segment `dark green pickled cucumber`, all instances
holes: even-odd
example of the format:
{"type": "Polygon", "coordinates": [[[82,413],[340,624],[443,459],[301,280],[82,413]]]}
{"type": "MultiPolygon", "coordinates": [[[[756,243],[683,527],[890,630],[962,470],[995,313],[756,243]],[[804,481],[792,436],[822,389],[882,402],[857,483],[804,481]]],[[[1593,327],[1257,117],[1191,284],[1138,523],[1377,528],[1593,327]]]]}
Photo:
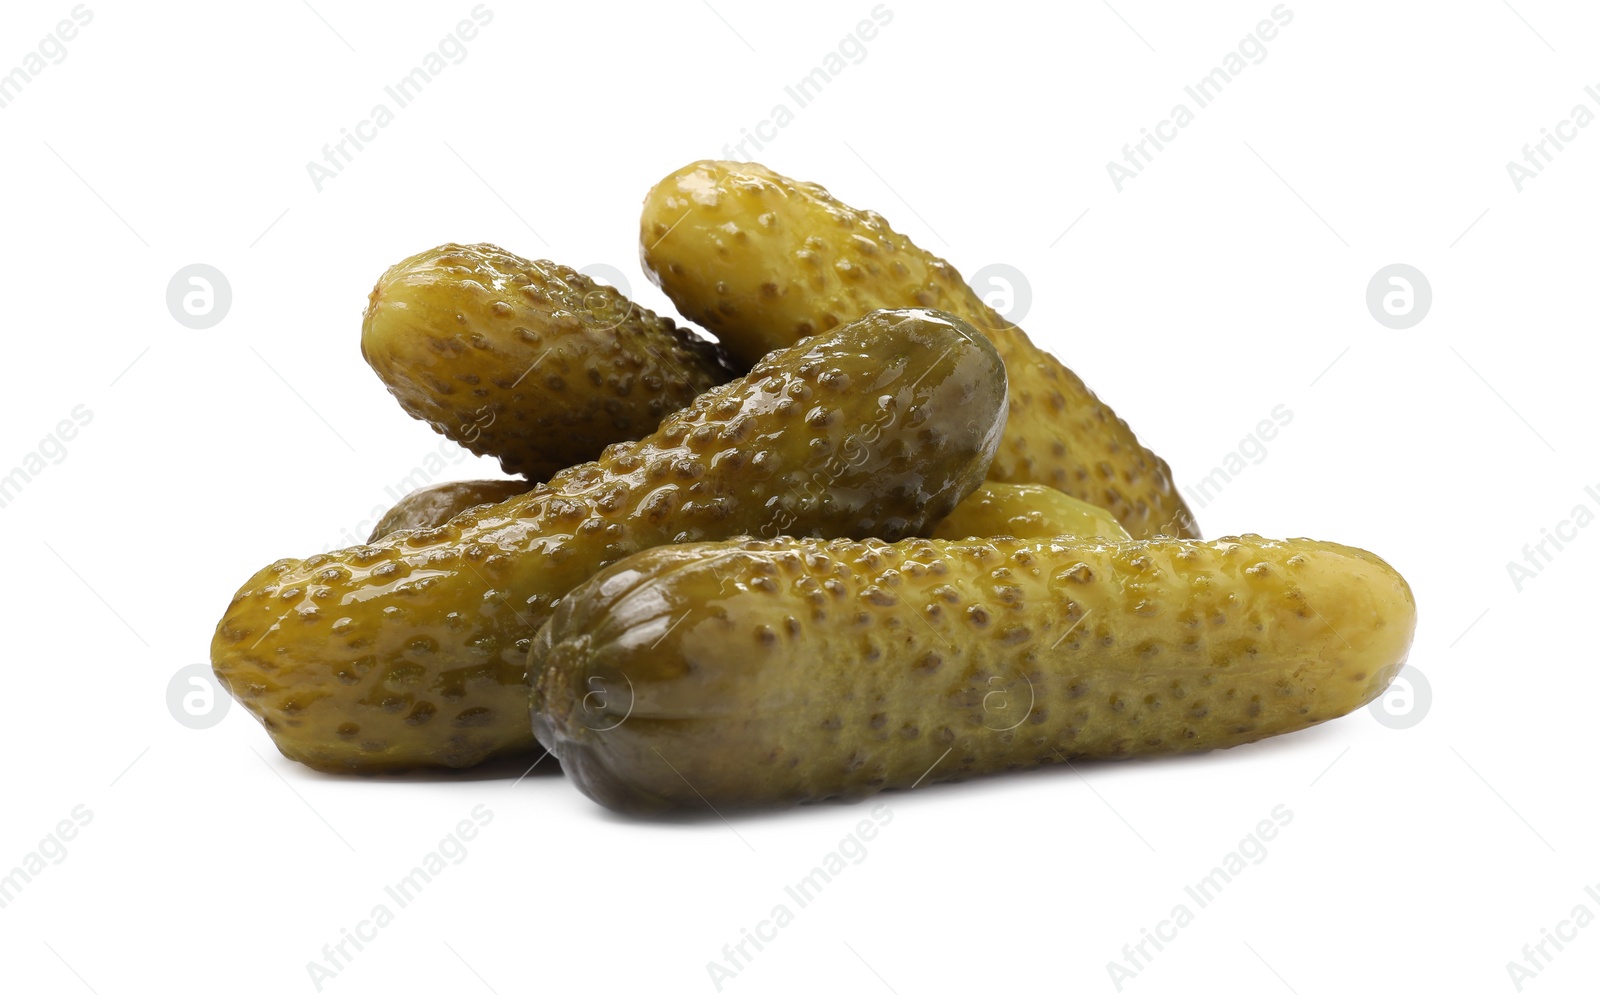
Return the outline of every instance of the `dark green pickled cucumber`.
{"type": "MultiPolygon", "coordinates": [[[[1143,445],[1128,424],[1063,363],[986,304],[950,263],[922,249],[876,214],[843,203],[818,184],[795,181],[755,162],[701,161],[664,177],[647,195],[640,224],[641,261],[682,314],[706,325],[733,354],[748,358],[880,307],[929,306],[956,314],[990,337],[1006,362],[1011,390],[1010,421],[988,478],[1000,482],[1045,484],[1112,513],[1132,536],[1200,535],[1167,463],[1143,445]]],[[[1150,340],[1128,336],[1130,364],[1139,364],[1151,351],[1150,340]]]]}
{"type": "Polygon", "coordinates": [[[583,791],[610,808],[642,812],[794,804],[1087,758],[1186,752],[1240,745],[1346,714],[1378,696],[1404,664],[1416,623],[1415,601],[1401,576],[1372,553],[1331,543],[1245,536],[1208,542],[1160,538],[1142,541],[1089,538],[833,542],[789,537],[655,548],[619,563],[570,594],[536,639],[530,658],[534,731],[583,791]]]}
{"type": "Polygon", "coordinates": [[[767,356],[746,376],[703,394],[642,441],[614,444],[596,461],[569,469],[523,495],[465,512],[433,530],[398,533],[368,545],[302,560],[282,560],[255,574],[234,597],[211,644],[214,669],[231,692],[261,720],[285,756],[323,769],[372,770],[422,765],[467,766],[499,753],[533,750],[525,672],[531,638],[568,593],[603,567],[650,546],[757,534],[900,537],[929,530],[982,481],[1005,421],[1007,393],[1003,367],[992,346],[969,326],[938,311],[911,310],[875,313],[767,356]]]}

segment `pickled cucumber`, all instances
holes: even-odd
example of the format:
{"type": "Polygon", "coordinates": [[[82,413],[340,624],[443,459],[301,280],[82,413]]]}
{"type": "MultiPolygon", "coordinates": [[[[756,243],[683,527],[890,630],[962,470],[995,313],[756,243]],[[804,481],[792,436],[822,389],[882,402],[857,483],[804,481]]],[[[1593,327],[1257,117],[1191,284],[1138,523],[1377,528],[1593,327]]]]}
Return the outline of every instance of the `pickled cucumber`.
{"type": "Polygon", "coordinates": [[[498,503],[530,490],[532,485],[523,480],[480,480],[441,483],[417,489],[403,498],[384,514],[372,531],[368,542],[374,542],[397,531],[434,528],[444,524],[461,512],[480,505],[498,503]]]}
{"type": "MultiPolygon", "coordinates": [[[[1067,535],[1128,539],[1128,535],[1108,512],[1042,485],[1003,484],[985,480],[928,534],[934,538],[956,539],[974,537],[1046,538],[1067,535]]],[[[443,483],[417,489],[385,513],[373,530],[368,541],[376,541],[396,531],[436,528],[467,509],[499,502],[529,490],[533,486],[522,480],[481,480],[443,483]]]]}
{"type": "Polygon", "coordinates": [[[1099,537],[1115,540],[1129,540],[1129,535],[1107,511],[1043,485],[1031,484],[1007,484],[987,481],[965,499],[930,534],[931,538],[948,539],[1008,537],[1013,538],[1052,538],[1060,536],[1099,537]]]}
{"type": "Polygon", "coordinates": [[[936,307],[959,316],[990,336],[1006,363],[1011,385],[1010,423],[988,477],[1001,482],[1045,484],[1112,512],[1134,537],[1162,534],[1193,537],[1199,532],[1166,463],[1142,445],[1127,424],[1093,394],[1075,374],[982,302],[950,264],[918,248],[877,214],[844,205],[819,185],[794,181],[757,164],[705,161],[687,166],[659,182],[646,197],[641,223],[641,256],[647,271],[685,316],[711,330],[732,353],[748,362],[768,350],[882,307],[936,307]]]}
{"type": "Polygon", "coordinates": [[[1006,401],[1004,369],[992,346],[968,325],[936,311],[877,312],[764,358],[748,376],[707,391],[643,440],[611,445],[597,461],[567,469],[524,495],[462,513],[437,529],[397,533],[368,545],[302,560],[280,560],[254,575],[233,599],[214,635],[211,661],[221,681],[265,726],[285,756],[325,770],[381,770],[421,765],[468,766],[492,755],[533,749],[524,672],[531,638],[567,593],[608,564],[650,546],[764,533],[897,538],[928,530],[979,484],[1003,429],[1006,401]]]}
{"type": "Polygon", "coordinates": [[[596,458],[606,445],[648,435],[665,415],[690,403],[697,394],[736,375],[717,347],[586,276],[551,261],[529,261],[492,245],[446,244],[408,258],[386,271],[371,293],[362,331],[362,354],[405,411],[477,454],[497,457],[506,471],[542,481],[563,468],[596,458]]]}
{"type": "Polygon", "coordinates": [[[1092,757],[1107,758],[1225,748],[1312,725],[1356,710],[1382,692],[1406,660],[1415,625],[1415,602],[1401,575],[1371,553],[1330,543],[1245,536],[1209,542],[1168,539],[1114,542],[1092,539],[865,542],[782,538],[660,547],[616,564],[567,597],[535,641],[530,658],[534,730],[583,791],[609,807],[630,811],[726,809],[811,802],[1092,757]]]}

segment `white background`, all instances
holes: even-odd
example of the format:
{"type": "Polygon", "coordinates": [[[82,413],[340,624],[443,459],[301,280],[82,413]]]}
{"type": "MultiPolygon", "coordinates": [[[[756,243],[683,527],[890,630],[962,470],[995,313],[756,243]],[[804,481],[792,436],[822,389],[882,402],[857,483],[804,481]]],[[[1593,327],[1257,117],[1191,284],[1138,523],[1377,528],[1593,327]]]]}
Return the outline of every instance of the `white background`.
{"type": "MultiPolygon", "coordinates": [[[[1587,128],[1519,193],[1505,167],[1600,84],[1594,7],[1543,0],[1403,4],[1290,2],[1294,21],[1119,194],[1105,168],[1271,13],[1271,1],[926,4],[889,0],[892,22],[757,157],[889,219],[969,274],[992,262],[1016,267],[1032,288],[1024,326],[1092,384],[1192,486],[1282,403],[1294,420],[1214,501],[1196,510],[1208,537],[1242,531],[1332,539],[1374,549],[1407,574],[1421,609],[1412,662],[1433,690],[1421,722],[1393,730],[1366,711],[1278,741],[1183,760],[1090,764],[885,796],[893,822],[723,990],[753,992],[1117,991],[1108,969],[1280,804],[1293,821],[1122,990],[1136,992],[1516,991],[1506,965],[1583,904],[1600,913],[1591,759],[1599,682],[1591,634],[1600,528],[1586,528],[1518,591],[1506,567],[1583,504],[1600,511],[1594,421],[1597,126],[1587,128]],[[1432,282],[1433,309],[1415,328],[1386,329],[1366,309],[1368,279],[1395,261],[1417,266],[1432,282]]],[[[872,810],[869,802],[668,826],[614,818],[548,768],[400,779],[330,778],[284,761],[242,707],[198,732],[169,715],[166,689],[180,668],[205,663],[212,629],[236,586],[267,561],[345,544],[441,444],[388,397],[357,352],[364,295],[388,263],[442,241],[493,241],[529,256],[618,267],[641,302],[671,312],[636,264],[637,205],[653,181],[753,129],[873,9],[870,1],[523,5],[490,0],[493,22],[320,193],[306,171],[473,8],[471,1],[103,4],[67,50],[1,111],[0,265],[7,288],[0,474],[22,463],[79,404],[93,419],[5,508],[2,872],[22,861],[80,804],[93,819],[0,913],[4,988],[30,992],[313,992],[307,968],[479,804],[493,820],[323,991],[715,991],[706,969],[872,810]],[[213,329],[182,327],[164,303],[169,278],[196,261],[227,274],[233,306],[213,329]]],[[[26,2],[0,11],[0,73],[21,62],[73,4],[26,2]]],[[[1586,927],[1523,991],[1588,991],[1600,967],[1600,928],[1586,927]]],[[[448,478],[487,476],[496,467],[446,446],[448,478]]]]}

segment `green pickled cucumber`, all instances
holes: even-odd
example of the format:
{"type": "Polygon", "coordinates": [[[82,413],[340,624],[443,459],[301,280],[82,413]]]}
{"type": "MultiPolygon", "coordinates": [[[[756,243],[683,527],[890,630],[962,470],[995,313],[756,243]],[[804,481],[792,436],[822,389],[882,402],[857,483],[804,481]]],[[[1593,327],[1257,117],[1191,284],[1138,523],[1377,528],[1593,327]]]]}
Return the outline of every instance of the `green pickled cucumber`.
{"type": "Polygon", "coordinates": [[[1009,484],[987,481],[958,505],[955,510],[930,533],[931,538],[948,539],[1009,537],[1014,538],[1052,538],[1060,536],[1097,537],[1114,540],[1127,540],[1130,536],[1109,512],[1044,485],[1030,484],[1009,484]]]}
{"type": "Polygon", "coordinates": [[[666,414],[687,406],[697,394],[736,375],[719,348],[582,274],[551,261],[529,261],[492,245],[447,244],[408,258],[386,271],[371,293],[362,332],[362,355],[406,411],[476,454],[497,457],[506,471],[542,481],[561,469],[596,458],[606,445],[648,435],[666,414]]]}
{"type": "Polygon", "coordinates": [[[599,459],[564,471],[524,495],[462,513],[434,530],[396,533],[372,544],[301,560],[281,560],[252,576],[231,602],[212,639],[212,665],[225,687],[261,720],[285,756],[325,770],[382,770],[422,765],[469,766],[492,755],[532,750],[525,668],[531,638],[569,591],[612,562],[651,546],[755,534],[900,537],[928,530],[979,484],[1000,437],[1006,408],[1005,371],[991,344],[964,323],[935,311],[878,312],[765,357],[748,376],[706,392],[643,440],[612,445],[599,459]]]}
{"type": "Polygon", "coordinates": [[[1219,749],[1310,726],[1355,710],[1382,693],[1405,661],[1415,628],[1415,603],[1404,579],[1376,555],[1330,543],[1245,536],[1208,542],[1169,539],[1111,542],[1095,539],[863,542],[787,538],[661,547],[617,563],[566,598],[534,643],[530,659],[534,731],[584,792],[609,807],[636,812],[780,805],[843,798],[1085,757],[1108,758],[1219,749]]]}
{"type": "MultiPolygon", "coordinates": [[[[931,538],[956,539],[974,537],[1048,538],[1066,535],[1126,539],[1130,537],[1108,512],[1043,485],[1012,484],[984,481],[928,534],[931,538]]],[[[372,531],[371,542],[397,531],[436,528],[464,511],[485,504],[496,503],[531,489],[532,485],[520,480],[480,480],[442,483],[421,488],[406,496],[386,513],[372,531]]]]}
{"type": "Polygon", "coordinates": [[[372,531],[368,542],[374,542],[397,531],[435,528],[443,525],[460,513],[481,505],[498,503],[528,491],[534,486],[523,480],[479,480],[446,482],[417,489],[403,498],[384,514],[372,531]]]}
{"type": "Polygon", "coordinates": [[[1010,421],[988,477],[999,482],[1044,484],[1112,512],[1132,535],[1198,537],[1198,527],[1175,485],[1168,464],[1140,443],[1134,432],[1069,369],[983,302],[951,264],[916,246],[877,214],[844,204],[819,185],[795,181],[755,163],[704,161],[690,164],[660,181],[646,196],[640,225],[641,256],[647,271],[684,316],[710,329],[731,352],[746,360],[877,308],[932,307],[957,315],[988,335],[1002,355],[1010,377],[1010,421]]]}

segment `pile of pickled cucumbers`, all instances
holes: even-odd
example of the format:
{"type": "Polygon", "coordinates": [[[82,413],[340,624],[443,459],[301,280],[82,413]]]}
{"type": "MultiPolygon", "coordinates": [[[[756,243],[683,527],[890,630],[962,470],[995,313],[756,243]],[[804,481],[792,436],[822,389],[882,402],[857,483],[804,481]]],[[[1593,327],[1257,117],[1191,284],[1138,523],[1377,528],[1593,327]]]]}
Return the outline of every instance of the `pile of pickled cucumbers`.
{"type": "Polygon", "coordinates": [[[611,808],[638,813],[691,812],[841,799],[1071,760],[1203,751],[1243,744],[1343,716],[1378,697],[1403,667],[1415,630],[1415,602],[1406,581],[1379,557],[1357,548],[1307,539],[1202,538],[1166,464],[1065,365],[984,304],[950,264],[918,247],[879,216],[753,163],[700,161],[667,176],[646,195],[639,231],[642,265],[696,332],[557,262],[526,260],[496,246],[449,244],[403,259],[380,277],[363,316],[361,352],[404,410],[475,453],[499,459],[508,479],[440,484],[406,496],[362,546],[267,565],[238,589],[214,633],[211,662],[222,684],[262,723],[284,756],[323,771],[364,772],[470,767],[496,757],[553,754],[583,793],[611,808]]]}

